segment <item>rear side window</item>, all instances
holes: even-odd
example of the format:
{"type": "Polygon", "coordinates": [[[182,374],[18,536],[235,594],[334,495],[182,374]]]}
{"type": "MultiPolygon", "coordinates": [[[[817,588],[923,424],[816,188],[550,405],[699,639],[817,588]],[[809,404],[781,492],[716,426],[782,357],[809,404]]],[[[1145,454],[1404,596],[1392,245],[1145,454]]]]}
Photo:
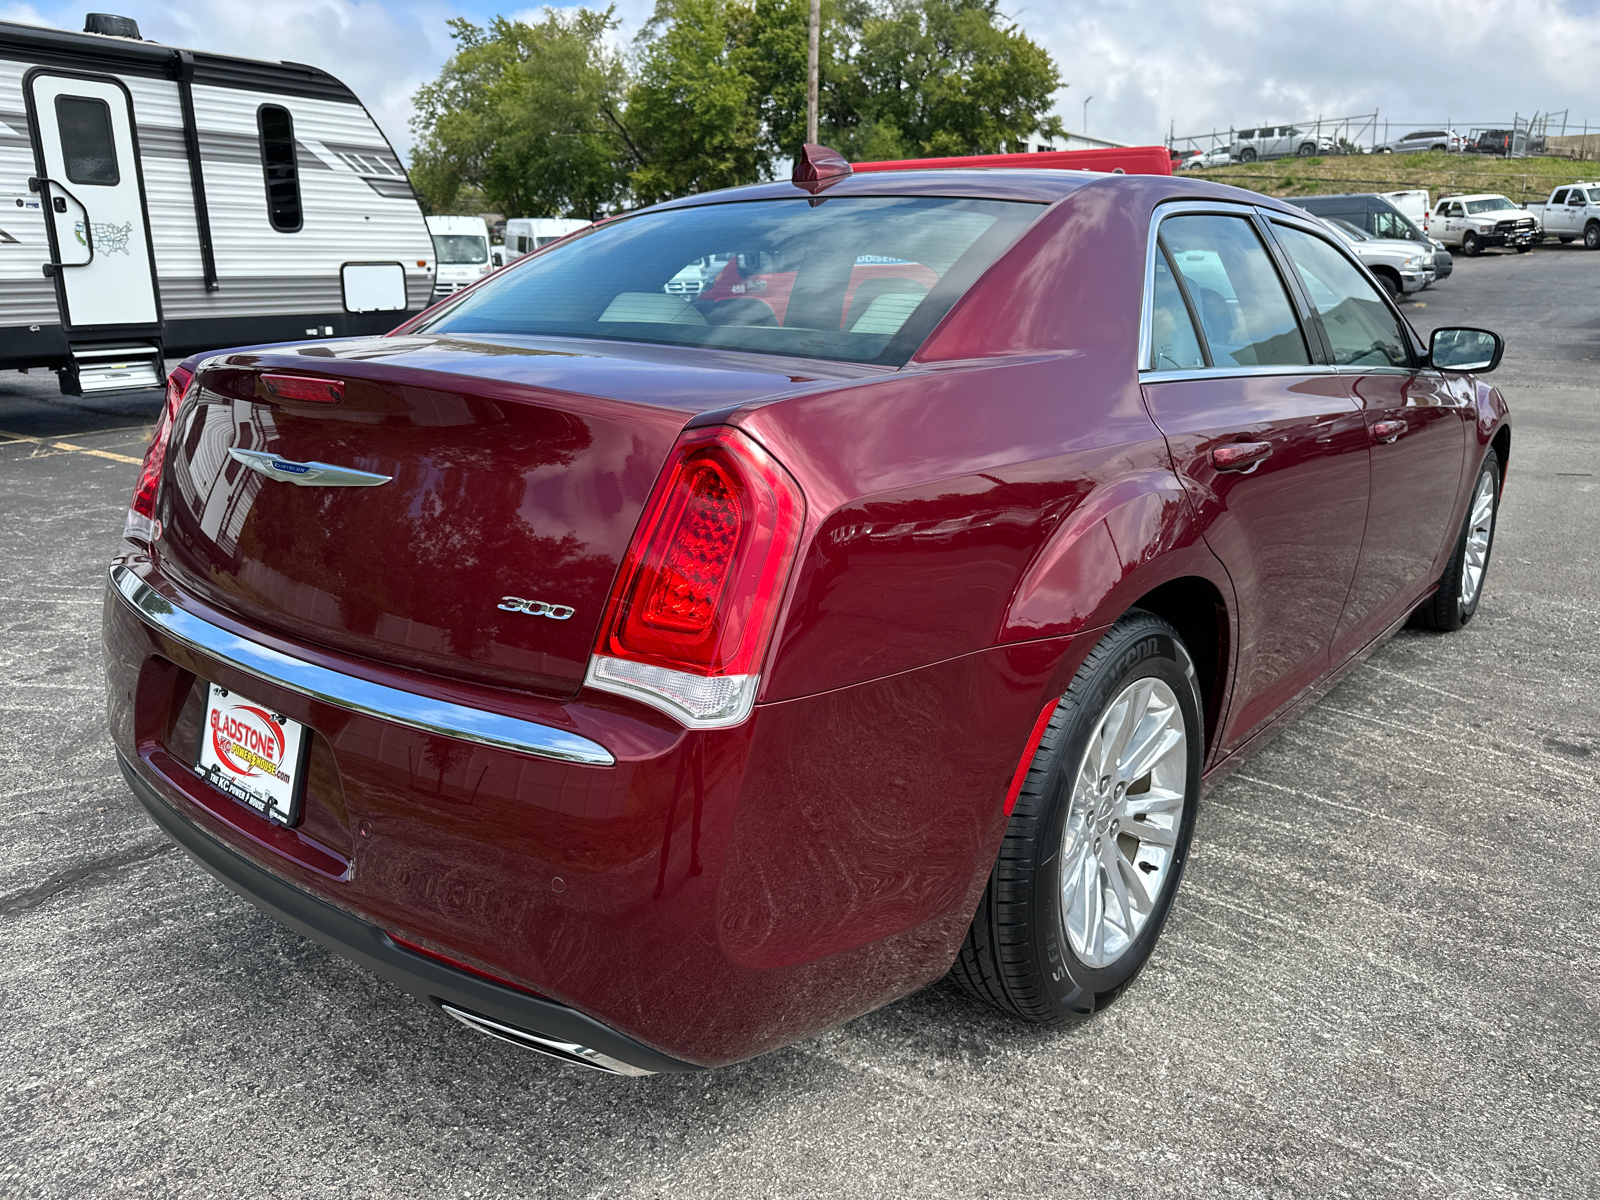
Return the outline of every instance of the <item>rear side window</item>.
{"type": "Polygon", "coordinates": [[[1150,368],[1158,371],[1196,369],[1207,366],[1190,313],[1167,261],[1166,254],[1158,249],[1155,267],[1155,279],[1152,301],[1151,348],[1150,368]]]}
{"type": "Polygon", "coordinates": [[[1410,360],[1405,337],[1396,317],[1374,288],[1346,258],[1324,240],[1296,228],[1276,226],[1277,239],[1296,266],[1322,322],[1338,366],[1410,366],[1410,360]]]}
{"type": "Polygon", "coordinates": [[[302,228],[303,219],[292,118],[287,109],[276,105],[262,105],[258,111],[258,126],[270,224],[279,232],[297,232],[302,228]]]}
{"type": "Polygon", "coordinates": [[[1252,223],[1241,216],[1194,215],[1169,218],[1161,224],[1160,239],[1179,273],[1194,305],[1214,367],[1309,365],[1311,359],[1286,289],[1252,223]]]}
{"type": "Polygon", "coordinates": [[[591,338],[704,347],[902,366],[952,305],[1042,209],[1041,204],[934,197],[835,197],[818,204],[805,198],[717,203],[652,212],[601,224],[467,293],[426,326],[429,332],[591,338]]]}
{"type": "Polygon", "coordinates": [[[81,185],[114,186],[121,182],[108,104],[100,98],[57,95],[55,105],[66,175],[69,182],[81,185]]]}

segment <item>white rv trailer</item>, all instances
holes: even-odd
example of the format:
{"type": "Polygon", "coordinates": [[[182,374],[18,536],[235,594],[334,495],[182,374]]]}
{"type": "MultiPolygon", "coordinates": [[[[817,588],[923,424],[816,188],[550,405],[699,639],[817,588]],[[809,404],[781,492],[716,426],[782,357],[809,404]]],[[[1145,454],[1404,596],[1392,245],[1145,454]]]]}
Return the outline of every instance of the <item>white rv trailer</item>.
{"type": "Polygon", "coordinates": [[[0,21],[0,368],[53,367],[68,394],[102,393],[161,384],[164,358],[218,347],[385,332],[430,302],[435,255],[417,200],[395,151],[355,95],[337,79],[315,67],[228,57],[141,41],[131,19],[92,13],[83,34],[0,21]]]}

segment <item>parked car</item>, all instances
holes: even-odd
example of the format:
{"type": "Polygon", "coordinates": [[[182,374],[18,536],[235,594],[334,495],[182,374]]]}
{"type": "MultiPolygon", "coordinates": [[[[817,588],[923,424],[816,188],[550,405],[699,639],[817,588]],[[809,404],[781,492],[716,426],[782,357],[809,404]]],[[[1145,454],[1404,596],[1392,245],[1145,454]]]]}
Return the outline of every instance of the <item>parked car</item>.
{"type": "MultiPolygon", "coordinates": [[[[1030,170],[862,172],[804,152],[790,180],[686,197],[611,220],[510,265],[384,337],[259,347],[188,359],[175,371],[135,489],[103,612],[110,730],[127,783],[160,827],[212,872],[270,914],[484,1032],[586,1066],[632,1074],[726,1065],[816,1033],[946,976],[1025,1022],[1080,1022],[1117,999],[1152,954],[1185,866],[1202,782],[1229,769],[1407,620],[1455,630],[1478,608],[1510,443],[1506,402],[1479,377],[1500,361],[1496,334],[1456,327],[1420,339],[1341,239],[1292,205],[1193,179],[1030,170]],[[727,294],[688,298],[667,288],[688,263],[728,257],[727,294]]],[[[259,981],[240,977],[241,1004],[266,1005],[259,981]]]]}
{"type": "Polygon", "coordinates": [[[1327,223],[1351,244],[1357,255],[1393,298],[1418,291],[1431,285],[1436,278],[1433,262],[1433,248],[1408,240],[1374,238],[1350,222],[1337,218],[1327,218],[1327,223]]]}
{"type": "Polygon", "coordinates": [[[1465,143],[1461,135],[1453,130],[1436,129],[1410,132],[1402,136],[1375,146],[1373,153],[1406,153],[1436,151],[1461,151],[1465,143]]]}
{"type": "Polygon", "coordinates": [[[456,216],[430,216],[425,219],[433,244],[438,265],[432,297],[436,301],[478,280],[492,270],[490,236],[486,222],[480,217],[456,216]]]}
{"type": "MultiPolygon", "coordinates": [[[[1436,278],[1441,279],[1449,276],[1453,269],[1453,262],[1449,254],[1438,241],[1432,238],[1401,210],[1390,196],[1373,194],[1338,194],[1290,198],[1289,202],[1323,218],[1345,220],[1372,238],[1408,240],[1428,249],[1436,278]]],[[[1392,194],[1405,197],[1426,196],[1425,191],[1392,194]]]]}
{"type": "Polygon", "coordinates": [[[1321,137],[1293,126],[1276,126],[1239,130],[1228,149],[1231,158],[1243,162],[1278,158],[1295,155],[1304,156],[1333,152],[1335,148],[1334,140],[1326,135],[1321,137]]]}
{"type": "Polygon", "coordinates": [[[1537,217],[1520,208],[1506,197],[1498,194],[1475,194],[1440,198],[1436,204],[1433,224],[1435,236],[1446,246],[1459,247],[1468,257],[1478,255],[1486,248],[1504,246],[1526,253],[1542,236],[1537,217]]]}
{"type": "Polygon", "coordinates": [[[1581,238],[1587,249],[1600,249],[1600,183],[1578,183],[1554,189],[1546,203],[1526,205],[1526,211],[1540,223],[1541,237],[1556,237],[1563,245],[1581,238]]]}
{"type": "Polygon", "coordinates": [[[1199,152],[1188,157],[1180,164],[1180,169],[1201,169],[1226,165],[1233,160],[1228,147],[1218,147],[1204,152],[1199,152]]]}

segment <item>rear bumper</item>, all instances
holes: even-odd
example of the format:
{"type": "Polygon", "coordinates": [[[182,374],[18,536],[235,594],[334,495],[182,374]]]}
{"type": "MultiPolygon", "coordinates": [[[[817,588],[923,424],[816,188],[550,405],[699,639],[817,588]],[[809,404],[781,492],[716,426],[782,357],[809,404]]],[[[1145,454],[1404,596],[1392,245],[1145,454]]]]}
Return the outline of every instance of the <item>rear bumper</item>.
{"type": "Polygon", "coordinates": [[[159,827],[195,861],[224,884],[282,924],[391,981],[406,992],[436,1004],[478,1015],[533,1037],[522,1042],[545,1040],[546,1047],[530,1046],[565,1060],[624,1075],[685,1072],[702,1069],[661,1054],[574,1010],[491,981],[404,948],[381,929],[283,881],[211,838],[159,796],[118,752],[118,762],[128,786],[159,827]]]}
{"type": "Polygon", "coordinates": [[[1043,694],[1069,678],[1096,638],[1071,636],[996,647],[872,681],[757,707],[740,727],[689,732],[647,705],[587,688],[568,700],[423,676],[259,630],[175,587],[149,557],[131,550],[114,564],[103,617],[109,727],[131,785],[161,826],[228,884],[286,923],[496,1036],[541,1035],[646,1071],[735,1063],[870,1011],[942,976],[957,953],[1004,831],[1003,794],[1043,694]],[[208,680],[305,725],[310,733],[299,823],[277,824],[211,785],[194,769],[208,680]],[[567,733],[604,748],[606,760],[548,753],[463,717],[463,711],[514,720],[516,739],[567,733]],[[391,692],[438,701],[431,710],[390,710],[370,698],[391,692]]]}

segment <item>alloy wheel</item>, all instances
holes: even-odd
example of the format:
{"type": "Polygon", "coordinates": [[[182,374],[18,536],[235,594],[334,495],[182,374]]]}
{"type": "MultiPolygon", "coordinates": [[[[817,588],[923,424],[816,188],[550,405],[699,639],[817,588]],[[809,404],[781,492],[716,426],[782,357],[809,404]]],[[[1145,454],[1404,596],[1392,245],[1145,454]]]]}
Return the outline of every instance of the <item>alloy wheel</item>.
{"type": "Polygon", "coordinates": [[[1460,598],[1463,609],[1471,609],[1481,588],[1491,545],[1495,515],[1495,482],[1492,473],[1485,472],[1481,474],[1473,500],[1465,542],[1460,598]]]}
{"type": "Polygon", "coordinates": [[[1062,926],[1075,955],[1089,967],[1105,968],[1126,953],[1152,915],[1171,876],[1186,788],[1188,761],[1186,721],[1176,695],[1165,681],[1147,676],[1128,685],[1104,710],[1080,762],[1064,826],[1060,874],[1062,926]]]}

